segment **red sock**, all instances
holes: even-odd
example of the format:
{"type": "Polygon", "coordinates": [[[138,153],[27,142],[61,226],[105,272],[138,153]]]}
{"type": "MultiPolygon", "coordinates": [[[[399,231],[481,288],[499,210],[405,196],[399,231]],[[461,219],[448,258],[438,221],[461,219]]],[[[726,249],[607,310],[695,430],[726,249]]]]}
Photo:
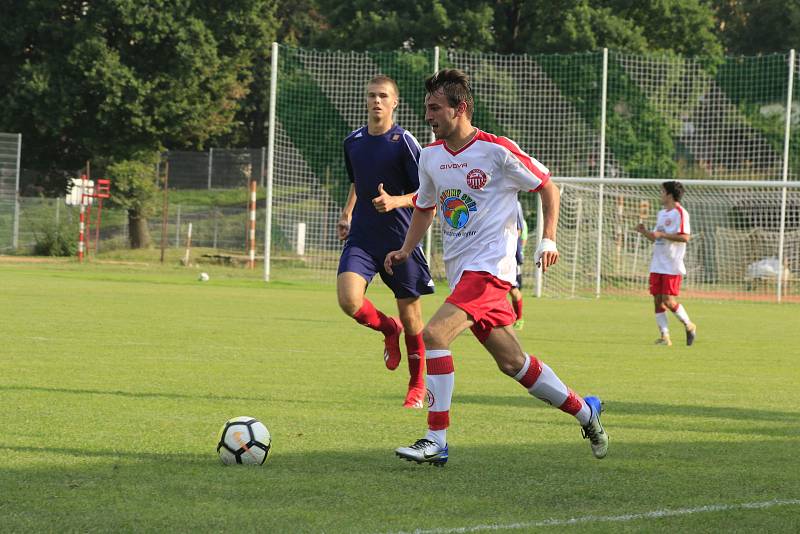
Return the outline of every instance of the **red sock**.
{"type": "Polygon", "coordinates": [[[406,332],[405,337],[405,341],[407,349],[407,358],[410,378],[409,381],[409,388],[414,387],[424,388],[425,356],[425,348],[421,332],[415,335],[410,335],[406,332]]]}
{"type": "Polygon", "coordinates": [[[375,308],[373,304],[369,300],[365,298],[362,307],[352,316],[357,322],[374,330],[380,331],[386,335],[392,334],[395,330],[396,326],[394,322],[387,316],[375,308]]]}
{"type": "Polygon", "coordinates": [[[522,318],[523,300],[521,297],[518,301],[514,301],[512,298],[512,304],[513,310],[516,316],[517,321],[518,320],[522,318]]]}

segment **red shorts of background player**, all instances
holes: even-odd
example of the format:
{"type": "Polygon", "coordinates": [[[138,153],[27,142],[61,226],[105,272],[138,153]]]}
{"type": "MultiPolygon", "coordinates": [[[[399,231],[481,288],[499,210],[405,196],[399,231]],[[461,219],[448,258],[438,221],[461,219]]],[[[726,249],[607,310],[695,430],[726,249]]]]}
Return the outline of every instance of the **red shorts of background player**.
{"type": "Polygon", "coordinates": [[[508,292],[512,286],[507,282],[499,279],[487,272],[465,271],[450,296],[447,297],[446,302],[458,307],[467,313],[475,323],[471,328],[477,339],[483,343],[488,337],[493,327],[500,327],[510,325],[515,321],[516,317],[507,297],[508,292]]]}
{"type": "Polygon", "coordinates": [[[650,295],[672,295],[677,296],[679,293],[682,280],[682,276],[679,274],[650,273],[649,283],[650,285],[650,295]]]}

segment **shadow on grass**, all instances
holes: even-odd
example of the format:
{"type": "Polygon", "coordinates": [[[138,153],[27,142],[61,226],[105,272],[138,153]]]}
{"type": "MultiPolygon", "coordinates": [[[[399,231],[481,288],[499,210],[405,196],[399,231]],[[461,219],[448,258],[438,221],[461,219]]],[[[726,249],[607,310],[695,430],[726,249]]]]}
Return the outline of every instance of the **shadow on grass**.
{"type": "MultiPolygon", "coordinates": [[[[592,458],[587,445],[578,439],[573,443],[536,443],[513,445],[451,443],[451,461],[443,469],[409,463],[394,457],[391,448],[381,449],[360,446],[364,443],[342,443],[340,451],[292,451],[288,442],[271,454],[265,467],[222,467],[212,452],[207,455],[66,447],[0,445],[6,463],[0,466],[0,509],[12,511],[3,522],[7,529],[49,530],[56,524],[65,531],[94,530],[101,524],[104,530],[149,530],[208,531],[250,528],[260,532],[374,532],[514,523],[592,515],[599,516],[646,512],[659,509],[798,498],[797,475],[799,463],[791,441],[613,443],[609,457],[600,462],[592,458]],[[63,454],[79,458],[78,465],[64,465],[63,454]],[[37,464],[26,467],[23,462],[31,453],[37,464]]],[[[695,529],[737,528],[736,518],[720,514],[711,527],[700,514],[694,523],[695,529]]],[[[754,512],[787,520],[772,527],[791,532],[791,512],[771,510],[754,512]]],[[[668,528],[670,524],[649,522],[649,528],[668,528]]]]}
{"type": "MultiPolygon", "coordinates": [[[[189,394],[165,392],[137,392],[117,390],[101,390],[70,388],[61,388],[18,385],[0,385],[0,391],[19,391],[68,394],[75,395],[103,395],[141,399],[159,398],[172,399],[205,400],[244,401],[285,403],[294,404],[317,404],[324,401],[316,401],[293,398],[282,398],[250,396],[236,396],[205,394],[189,394]]],[[[334,404],[348,405],[351,403],[325,400],[325,404],[334,404]]]]}
{"type": "MultiPolygon", "coordinates": [[[[683,405],[660,403],[618,401],[611,399],[604,399],[605,408],[608,413],[627,415],[675,416],[698,418],[708,418],[773,422],[783,422],[792,423],[800,427],[800,413],[775,410],[751,409],[735,407],[727,407],[696,405],[683,405]]],[[[525,394],[515,395],[459,395],[455,393],[454,402],[473,404],[522,407],[532,405],[543,407],[536,400],[525,394]]]]}

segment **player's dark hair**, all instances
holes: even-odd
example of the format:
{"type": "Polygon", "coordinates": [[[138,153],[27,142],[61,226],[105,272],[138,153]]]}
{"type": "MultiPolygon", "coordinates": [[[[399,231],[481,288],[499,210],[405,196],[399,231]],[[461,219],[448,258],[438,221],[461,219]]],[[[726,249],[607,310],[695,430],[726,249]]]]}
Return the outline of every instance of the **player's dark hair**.
{"type": "Polygon", "coordinates": [[[387,75],[380,74],[375,76],[368,81],[367,86],[374,84],[386,84],[390,85],[393,89],[397,97],[399,97],[399,88],[395,80],[387,75]]]}
{"type": "Polygon", "coordinates": [[[425,83],[426,93],[431,95],[441,90],[447,99],[450,106],[455,108],[462,102],[466,102],[466,112],[467,118],[471,119],[474,111],[474,100],[472,95],[471,86],[468,76],[462,71],[457,69],[443,69],[426,79],[425,83]]]}
{"type": "Polygon", "coordinates": [[[683,185],[678,181],[667,181],[662,183],[662,186],[666,193],[670,194],[675,202],[680,202],[681,199],[685,191],[683,185]]]}

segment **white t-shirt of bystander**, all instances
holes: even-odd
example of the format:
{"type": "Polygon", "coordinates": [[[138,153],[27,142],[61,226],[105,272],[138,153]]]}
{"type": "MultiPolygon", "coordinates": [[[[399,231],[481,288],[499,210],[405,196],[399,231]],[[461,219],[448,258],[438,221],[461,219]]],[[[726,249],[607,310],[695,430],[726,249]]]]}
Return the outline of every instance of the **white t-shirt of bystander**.
{"type": "MultiPolygon", "coordinates": [[[[662,238],[657,238],[654,243],[653,255],[650,268],[650,273],[657,273],[675,275],[686,275],[684,260],[686,249],[686,243],[673,241],[662,238]]],[[[656,226],[653,230],[670,234],[691,234],[690,226],[689,213],[677,202],[672,210],[663,209],[658,212],[656,226]]]]}

